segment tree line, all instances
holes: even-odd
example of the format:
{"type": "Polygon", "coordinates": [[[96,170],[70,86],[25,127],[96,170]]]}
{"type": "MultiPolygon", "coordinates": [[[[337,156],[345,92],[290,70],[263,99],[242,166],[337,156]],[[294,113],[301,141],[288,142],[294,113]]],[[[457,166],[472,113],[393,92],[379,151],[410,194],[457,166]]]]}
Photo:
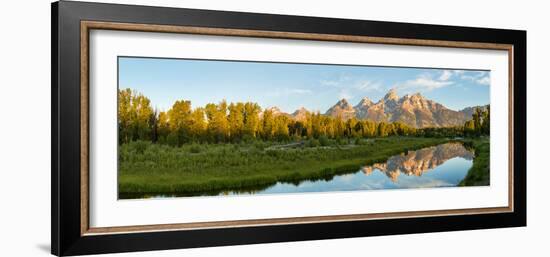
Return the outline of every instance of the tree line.
{"type": "Polygon", "coordinates": [[[318,112],[306,112],[305,119],[297,120],[285,115],[277,114],[269,109],[263,110],[257,103],[247,102],[228,103],[224,100],[216,104],[210,103],[203,107],[192,108],[190,100],[177,100],[168,111],[158,111],[152,108],[150,100],[142,94],[128,89],[118,91],[118,120],[119,144],[127,143],[131,141],[142,140],[177,146],[188,143],[209,143],[238,142],[255,140],[276,141],[327,138],[333,139],[348,138],[361,138],[382,137],[398,135],[403,136],[425,136],[429,137],[444,136],[477,136],[489,134],[489,107],[485,110],[478,109],[474,112],[473,119],[468,121],[462,126],[443,128],[426,128],[418,129],[400,122],[386,123],[353,118],[345,120],[340,117],[332,117],[323,115],[318,112]]]}

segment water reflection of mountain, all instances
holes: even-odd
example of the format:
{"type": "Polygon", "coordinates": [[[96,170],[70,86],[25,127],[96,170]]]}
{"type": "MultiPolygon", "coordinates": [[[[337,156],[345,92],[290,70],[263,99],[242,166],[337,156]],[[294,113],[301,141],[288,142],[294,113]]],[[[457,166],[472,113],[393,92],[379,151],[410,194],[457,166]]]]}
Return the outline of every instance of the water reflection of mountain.
{"type": "Polygon", "coordinates": [[[362,170],[366,175],[370,175],[375,169],[382,172],[394,182],[396,182],[400,174],[420,176],[426,171],[431,170],[447,161],[448,160],[456,157],[460,157],[468,160],[472,160],[474,156],[472,152],[468,150],[460,143],[448,143],[440,145],[421,149],[420,150],[412,151],[391,157],[384,163],[378,163],[368,166],[363,167],[362,170]]]}

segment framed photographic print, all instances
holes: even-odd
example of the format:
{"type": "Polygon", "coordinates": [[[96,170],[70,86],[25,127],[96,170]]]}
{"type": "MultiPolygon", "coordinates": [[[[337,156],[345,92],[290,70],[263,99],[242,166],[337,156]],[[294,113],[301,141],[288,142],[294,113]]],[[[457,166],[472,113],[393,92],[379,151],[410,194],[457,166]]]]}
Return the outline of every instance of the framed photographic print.
{"type": "Polygon", "coordinates": [[[293,16],[61,1],[52,4],[52,253],[56,256],[353,237],[522,226],[526,226],[526,31],[293,16]]]}

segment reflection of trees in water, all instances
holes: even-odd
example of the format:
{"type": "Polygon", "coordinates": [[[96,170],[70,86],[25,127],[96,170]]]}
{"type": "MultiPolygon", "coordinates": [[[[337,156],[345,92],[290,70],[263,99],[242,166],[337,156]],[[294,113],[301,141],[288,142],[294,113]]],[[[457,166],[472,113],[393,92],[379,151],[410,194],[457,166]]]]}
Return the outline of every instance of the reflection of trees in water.
{"type": "Polygon", "coordinates": [[[461,143],[449,143],[440,145],[421,149],[420,150],[412,151],[391,157],[385,163],[376,163],[372,165],[363,167],[362,170],[366,175],[369,175],[376,169],[382,172],[394,182],[396,182],[400,174],[420,176],[425,172],[434,168],[442,164],[448,160],[456,157],[460,157],[468,160],[472,160],[474,156],[473,152],[469,151],[461,143]]]}

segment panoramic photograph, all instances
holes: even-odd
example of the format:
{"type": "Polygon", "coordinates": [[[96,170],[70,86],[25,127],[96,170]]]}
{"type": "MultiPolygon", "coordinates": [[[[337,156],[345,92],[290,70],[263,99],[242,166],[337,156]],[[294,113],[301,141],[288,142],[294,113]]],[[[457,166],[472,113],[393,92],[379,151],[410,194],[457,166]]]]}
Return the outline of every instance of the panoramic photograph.
{"type": "Polygon", "coordinates": [[[287,63],[135,57],[118,57],[118,199],[127,199],[277,194],[481,186],[490,186],[490,70],[480,70],[321,64],[287,63]]]}

